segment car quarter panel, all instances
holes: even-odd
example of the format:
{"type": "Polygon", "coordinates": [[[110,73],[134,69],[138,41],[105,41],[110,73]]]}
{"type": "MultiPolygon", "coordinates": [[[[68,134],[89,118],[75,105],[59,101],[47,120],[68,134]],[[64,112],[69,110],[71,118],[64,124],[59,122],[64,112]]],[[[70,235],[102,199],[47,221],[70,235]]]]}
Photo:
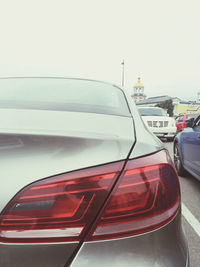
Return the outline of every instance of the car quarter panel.
{"type": "Polygon", "coordinates": [[[138,112],[138,110],[133,100],[126,91],[126,95],[127,99],[133,118],[135,135],[135,141],[136,141],[129,157],[130,158],[135,158],[153,153],[164,148],[164,146],[162,142],[148,129],[138,112]]]}
{"type": "Polygon", "coordinates": [[[159,267],[164,267],[168,266],[173,267],[186,267],[188,261],[187,248],[180,225],[180,212],[174,220],[167,225],[153,232],[133,237],[114,240],[84,243],[74,260],[71,267],[88,267],[93,266],[97,267],[106,266],[113,266],[117,267],[126,266],[159,267]]]}

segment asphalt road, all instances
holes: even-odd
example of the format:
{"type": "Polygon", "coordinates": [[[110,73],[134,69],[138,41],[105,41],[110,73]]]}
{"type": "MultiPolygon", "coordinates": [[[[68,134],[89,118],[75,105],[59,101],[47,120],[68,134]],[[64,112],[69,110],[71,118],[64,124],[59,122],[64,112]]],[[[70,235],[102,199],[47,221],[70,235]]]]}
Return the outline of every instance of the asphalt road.
{"type": "MultiPolygon", "coordinates": [[[[190,267],[199,267],[200,265],[200,231],[198,234],[198,232],[200,225],[200,181],[196,180],[196,179],[189,175],[185,176],[187,177],[179,177],[181,187],[182,199],[182,211],[183,225],[188,242],[190,254],[190,267]],[[186,216],[184,213],[183,210],[183,204],[187,208],[187,212],[186,216]],[[190,217],[189,223],[188,220],[187,213],[190,217]]],[[[173,158],[173,142],[164,142],[164,143],[166,147],[169,151],[172,158],[173,158]]]]}

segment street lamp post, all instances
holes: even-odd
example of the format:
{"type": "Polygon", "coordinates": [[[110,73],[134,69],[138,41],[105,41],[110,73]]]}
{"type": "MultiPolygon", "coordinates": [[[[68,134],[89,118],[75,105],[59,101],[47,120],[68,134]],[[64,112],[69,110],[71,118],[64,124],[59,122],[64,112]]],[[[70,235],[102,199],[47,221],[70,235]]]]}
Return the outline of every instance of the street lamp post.
{"type": "Polygon", "coordinates": [[[122,68],[122,87],[124,87],[124,59],[122,63],[121,62],[122,68]]]}

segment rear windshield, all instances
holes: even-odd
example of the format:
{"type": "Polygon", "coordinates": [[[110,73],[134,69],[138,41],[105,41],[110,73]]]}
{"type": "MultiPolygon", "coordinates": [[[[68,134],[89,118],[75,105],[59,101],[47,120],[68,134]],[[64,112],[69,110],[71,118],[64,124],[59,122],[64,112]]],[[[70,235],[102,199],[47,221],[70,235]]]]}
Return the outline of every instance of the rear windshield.
{"type": "Polygon", "coordinates": [[[138,108],[138,110],[141,116],[167,116],[164,110],[163,109],[155,108],[138,108]]]}
{"type": "Polygon", "coordinates": [[[192,118],[196,119],[199,115],[200,114],[189,114],[191,115],[187,115],[186,118],[188,120],[192,118]]]}
{"type": "Polygon", "coordinates": [[[93,81],[75,79],[49,78],[10,78],[6,79],[0,79],[0,108],[29,109],[36,109],[66,111],[90,112],[126,116],[130,116],[129,110],[123,91],[119,88],[106,83],[93,81]]]}

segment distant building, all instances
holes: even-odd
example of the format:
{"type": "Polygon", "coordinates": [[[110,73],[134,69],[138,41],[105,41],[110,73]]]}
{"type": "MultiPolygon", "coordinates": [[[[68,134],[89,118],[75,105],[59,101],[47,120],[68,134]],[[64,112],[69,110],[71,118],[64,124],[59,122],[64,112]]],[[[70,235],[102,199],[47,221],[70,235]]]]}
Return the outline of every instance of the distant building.
{"type": "Polygon", "coordinates": [[[135,101],[136,102],[138,102],[146,99],[146,95],[144,93],[144,87],[142,83],[141,84],[141,79],[142,78],[138,77],[138,80],[135,86],[134,87],[134,94],[131,95],[132,97],[135,101]]]}
{"type": "Polygon", "coordinates": [[[150,97],[144,100],[143,100],[136,104],[139,105],[152,106],[156,106],[158,104],[167,100],[173,99],[172,97],[166,95],[162,96],[150,97]]]}
{"type": "Polygon", "coordinates": [[[151,97],[136,103],[138,105],[151,106],[155,106],[160,103],[171,99],[173,103],[174,107],[173,114],[174,116],[178,116],[180,114],[199,113],[200,113],[200,91],[198,91],[197,96],[197,101],[186,101],[182,100],[179,98],[175,97],[171,97],[167,95],[154,97],[151,97]]]}
{"type": "Polygon", "coordinates": [[[178,98],[173,98],[174,112],[173,110],[174,116],[176,116],[180,114],[185,114],[196,113],[200,113],[200,100],[199,102],[197,101],[185,101],[181,100],[178,98]]]}

